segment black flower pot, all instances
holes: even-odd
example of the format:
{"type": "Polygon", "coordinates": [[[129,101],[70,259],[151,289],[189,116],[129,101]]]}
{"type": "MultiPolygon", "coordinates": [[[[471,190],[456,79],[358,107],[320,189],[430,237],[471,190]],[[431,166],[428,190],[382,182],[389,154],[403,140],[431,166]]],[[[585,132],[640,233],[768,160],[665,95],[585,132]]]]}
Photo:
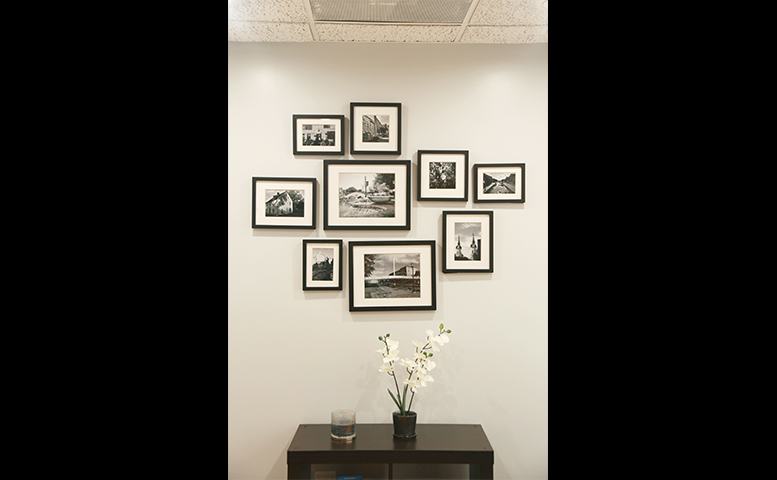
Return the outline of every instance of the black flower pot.
{"type": "Polygon", "coordinates": [[[416,435],[416,422],[417,416],[415,412],[408,412],[404,415],[400,414],[400,412],[395,411],[393,414],[394,438],[407,439],[414,438],[416,435]]]}

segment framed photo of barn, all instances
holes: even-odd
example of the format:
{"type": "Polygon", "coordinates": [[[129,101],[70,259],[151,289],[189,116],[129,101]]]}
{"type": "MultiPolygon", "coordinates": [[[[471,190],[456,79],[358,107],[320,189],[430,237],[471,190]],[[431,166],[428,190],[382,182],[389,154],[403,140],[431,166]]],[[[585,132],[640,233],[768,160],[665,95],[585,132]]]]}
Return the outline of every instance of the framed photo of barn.
{"type": "Polygon", "coordinates": [[[379,103],[351,102],[350,107],[350,148],[351,154],[376,154],[401,155],[401,103],[379,103]]]}
{"type": "Polygon", "coordinates": [[[406,240],[402,241],[354,241],[349,243],[349,311],[418,310],[436,310],[436,268],[435,264],[436,250],[435,241],[419,240],[406,240]]]}
{"type": "Polygon", "coordinates": [[[493,211],[463,210],[442,212],[442,242],[443,258],[442,272],[447,273],[493,272],[494,247],[493,216],[493,211]]]}
{"type": "Polygon", "coordinates": [[[316,178],[269,177],[252,177],[252,228],[303,228],[312,229],[316,228],[316,178]]]}
{"type": "Polygon", "coordinates": [[[293,155],[344,155],[345,151],[344,137],[345,121],[344,115],[332,115],[294,114],[293,119],[293,155]]]}
{"type": "Polygon", "coordinates": [[[342,255],[343,241],[338,239],[303,239],[303,290],[342,290],[342,255]]]}
{"type": "Polygon", "coordinates": [[[469,167],[467,150],[419,150],[417,161],[417,200],[466,201],[468,196],[468,173],[469,167]]]}
{"type": "Polygon", "coordinates": [[[525,203],[525,163],[500,163],[498,164],[476,164],[473,169],[474,187],[474,202],[511,203],[525,203]]]}
{"type": "Polygon", "coordinates": [[[323,160],[324,202],[324,229],[340,229],[409,230],[411,211],[410,186],[410,176],[411,162],[407,160],[323,160]]]}

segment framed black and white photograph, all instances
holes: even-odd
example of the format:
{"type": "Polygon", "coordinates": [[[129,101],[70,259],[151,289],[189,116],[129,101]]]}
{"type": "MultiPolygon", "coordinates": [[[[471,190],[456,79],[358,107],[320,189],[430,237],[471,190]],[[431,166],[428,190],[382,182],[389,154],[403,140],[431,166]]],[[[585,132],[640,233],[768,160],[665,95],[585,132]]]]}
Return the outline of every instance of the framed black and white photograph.
{"type": "Polygon", "coordinates": [[[404,160],[323,160],[324,198],[324,229],[385,229],[410,230],[410,177],[411,161],[404,160]]]}
{"type": "Polygon", "coordinates": [[[351,102],[350,107],[350,150],[352,154],[378,154],[401,155],[401,103],[381,103],[351,102]]]}
{"type": "Polygon", "coordinates": [[[443,273],[493,272],[494,243],[493,226],[493,211],[466,210],[442,211],[442,225],[443,273]]]}
{"type": "Polygon", "coordinates": [[[473,169],[474,187],[474,202],[492,202],[525,203],[525,163],[502,163],[500,164],[476,164],[473,169]]]}
{"type": "Polygon", "coordinates": [[[436,252],[435,241],[416,240],[404,241],[361,241],[349,242],[349,311],[411,310],[436,310],[436,271],[435,262],[436,252]]]}
{"type": "Polygon", "coordinates": [[[417,164],[417,200],[439,200],[466,201],[468,194],[468,174],[469,166],[467,150],[419,150],[417,164]]]}
{"type": "Polygon", "coordinates": [[[342,255],[343,241],[338,239],[303,239],[303,290],[342,290],[342,255]]]}
{"type": "Polygon", "coordinates": [[[328,115],[294,114],[293,119],[293,155],[345,155],[345,141],[344,137],[345,115],[328,115]]]}
{"type": "Polygon", "coordinates": [[[270,177],[252,177],[252,228],[316,228],[316,178],[270,177]]]}

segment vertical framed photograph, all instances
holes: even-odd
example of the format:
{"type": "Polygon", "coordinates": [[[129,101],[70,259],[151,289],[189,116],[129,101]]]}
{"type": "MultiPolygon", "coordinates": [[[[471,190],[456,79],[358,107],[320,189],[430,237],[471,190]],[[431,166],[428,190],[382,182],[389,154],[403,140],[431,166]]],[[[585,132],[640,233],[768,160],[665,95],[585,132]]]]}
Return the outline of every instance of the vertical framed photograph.
{"type": "Polygon", "coordinates": [[[330,115],[297,114],[293,116],[293,155],[344,155],[345,151],[344,128],[345,119],[344,115],[330,115]]]}
{"type": "Polygon", "coordinates": [[[468,174],[469,166],[467,150],[419,150],[417,162],[417,200],[447,200],[466,201],[468,197],[468,174]]]}
{"type": "Polygon", "coordinates": [[[270,177],[252,177],[252,228],[305,228],[312,229],[316,228],[316,178],[270,177]]]}
{"type": "Polygon", "coordinates": [[[475,164],[473,173],[474,183],[474,202],[492,202],[525,203],[525,163],[501,163],[499,164],[475,164]]]}
{"type": "Polygon", "coordinates": [[[410,177],[411,161],[405,160],[323,160],[324,198],[324,229],[383,229],[410,230],[410,177]]]}
{"type": "Polygon", "coordinates": [[[401,155],[401,103],[381,103],[351,102],[350,107],[350,148],[351,154],[378,154],[401,155]]]}
{"type": "Polygon", "coordinates": [[[338,239],[303,239],[303,290],[342,290],[342,255],[343,241],[338,239]]]}
{"type": "Polygon", "coordinates": [[[405,241],[363,241],[349,242],[349,311],[416,310],[436,310],[436,271],[435,262],[436,252],[435,241],[417,240],[405,241]]]}
{"type": "Polygon", "coordinates": [[[466,210],[457,211],[443,211],[442,218],[443,273],[493,272],[494,245],[493,224],[493,211],[466,210]]]}

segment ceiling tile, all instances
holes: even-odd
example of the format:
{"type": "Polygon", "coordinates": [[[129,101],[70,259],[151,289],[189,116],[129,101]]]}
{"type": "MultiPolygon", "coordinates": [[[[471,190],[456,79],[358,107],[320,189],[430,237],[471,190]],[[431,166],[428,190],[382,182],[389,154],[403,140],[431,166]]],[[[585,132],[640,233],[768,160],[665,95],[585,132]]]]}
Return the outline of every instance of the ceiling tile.
{"type": "Polygon", "coordinates": [[[547,26],[468,26],[461,39],[461,43],[483,43],[506,44],[539,43],[547,43],[548,39],[547,26]]]}
{"type": "Polygon", "coordinates": [[[412,43],[426,43],[453,42],[460,27],[456,26],[432,26],[410,25],[370,25],[317,23],[316,27],[320,41],[343,42],[389,42],[412,43]]]}
{"type": "Polygon", "coordinates": [[[229,20],[246,21],[291,22],[307,22],[308,18],[302,3],[308,0],[229,0],[229,20]]]}
{"type": "Polygon", "coordinates": [[[229,41],[238,42],[298,42],[313,41],[310,30],[309,25],[305,23],[271,23],[251,22],[229,21],[229,41]]]}
{"type": "Polygon", "coordinates": [[[547,25],[548,21],[548,17],[547,10],[543,3],[543,0],[480,0],[470,20],[469,25],[547,25]]]}

